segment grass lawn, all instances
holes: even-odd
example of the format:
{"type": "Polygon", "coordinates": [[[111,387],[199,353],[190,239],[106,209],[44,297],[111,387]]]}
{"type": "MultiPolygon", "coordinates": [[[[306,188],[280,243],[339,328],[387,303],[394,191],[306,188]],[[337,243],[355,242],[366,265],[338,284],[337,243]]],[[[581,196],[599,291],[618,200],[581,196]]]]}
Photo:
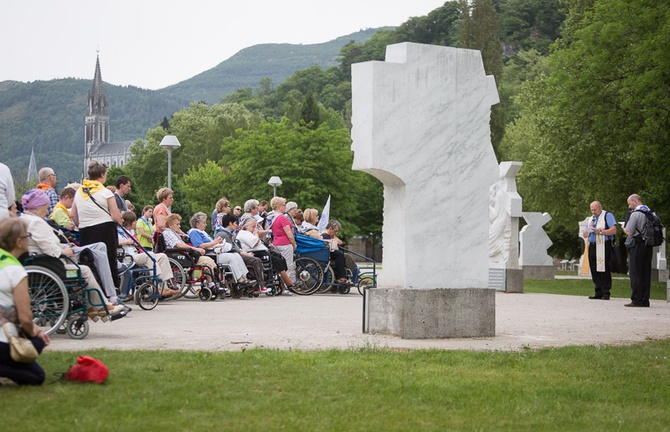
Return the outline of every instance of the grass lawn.
{"type": "MultiPolygon", "coordinates": [[[[535,293],[544,293],[570,295],[589,296],[594,295],[594,287],[590,278],[581,278],[579,279],[562,279],[544,280],[528,279],[524,280],[524,292],[535,293]]],[[[612,283],[611,296],[617,298],[630,298],[631,293],[630,282],[628,278],[624,279],[616,278],[626,276],[615,274],[612,283]]],[[[651,291],[650,298],[653,300],[666,300],[667,296],[667,289],[666,282],[651,282],[651,291]]]]}
{"type": "Polygon", "coordinates": [[[83,353],[103,360],[111,370],[106,385],[56,383],[52,373],[65,371],[78,354],[48,351],[39,360],[49,374],[46,386],[35,388],[0,388],[3,431],[231,431],[322,431],[412,431],[416,430],[569,431],[658,431],[670,429],[670,340],[619,347],[571,347],[518,352],[414,351],[359,350],[314,352],[251,350],[236,352],[178,352],[96,351],[83,353]]]}

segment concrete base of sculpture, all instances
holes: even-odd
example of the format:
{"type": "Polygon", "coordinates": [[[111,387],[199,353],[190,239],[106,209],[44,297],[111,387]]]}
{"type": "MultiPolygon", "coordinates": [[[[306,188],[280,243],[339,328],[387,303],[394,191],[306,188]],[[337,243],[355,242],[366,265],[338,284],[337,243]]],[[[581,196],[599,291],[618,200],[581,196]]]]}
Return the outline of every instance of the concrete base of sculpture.
{"type": "Polygon", "coordinates": [[[421,289],[375,288],[367,290],[365,331],[371,333],[395,335],[405,339],[423,339],[477,337],[495,337],[495,290],[482,288],[456,289],[421,289]]]}
{"type": "Polygon", "coordinates": [[[554,266],[523,266],[523,275],[524,279],[554,279],[554,266]]]}
{"type": "Polygon", "coordinates": [[[506,269],[506,277],[505,292],[510,293],[524,293],[524,271],[521,269],[506,269]]]}
{"type": "Polygon", "coordinates": [[[513,293],[523,293],[524,273],[522,269],[512,269],[490,268],[489,271],[489,287],[498,291],[513,293]]]}
{"type": "Polygon", "coordinates": [[[666,269],[658,270],[660,269],[653,269],[652,267],[651,272],[651,281],[659,281],[663,282],[668,280],[668,270],[666,269]]]}

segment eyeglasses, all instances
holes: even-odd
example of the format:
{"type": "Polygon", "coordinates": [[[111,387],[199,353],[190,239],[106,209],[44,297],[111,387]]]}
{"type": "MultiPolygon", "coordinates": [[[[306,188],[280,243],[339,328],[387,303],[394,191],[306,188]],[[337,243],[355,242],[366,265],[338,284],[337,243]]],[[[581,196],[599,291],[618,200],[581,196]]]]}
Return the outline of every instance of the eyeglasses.
{"type": "Polygon", "coordinates": [[[54,173],[52,174],[48,175],[50,176],[56,177],[58,176],[54,173]]]}
{"type": "Polygon", "coordinates": [[[27,235],[20,236],[20,238],[32,238],[32,234],[30,233],[25,234],[27,235]]]}

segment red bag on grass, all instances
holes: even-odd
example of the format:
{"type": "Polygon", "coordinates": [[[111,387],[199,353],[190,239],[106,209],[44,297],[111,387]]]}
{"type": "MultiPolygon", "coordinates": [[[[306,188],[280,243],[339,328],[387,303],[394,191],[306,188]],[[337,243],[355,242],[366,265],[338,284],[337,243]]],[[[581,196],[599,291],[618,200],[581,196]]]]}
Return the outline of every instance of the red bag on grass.
{"type": "Polygon", "coordinates": [[[108,369],[102,361],[88,356],[79,356],[77,360],[77,364],[73,365],[68,372],[64,374],[64,378],[71,381],[78,382],[104,383],[109,375],[108,369]]]}

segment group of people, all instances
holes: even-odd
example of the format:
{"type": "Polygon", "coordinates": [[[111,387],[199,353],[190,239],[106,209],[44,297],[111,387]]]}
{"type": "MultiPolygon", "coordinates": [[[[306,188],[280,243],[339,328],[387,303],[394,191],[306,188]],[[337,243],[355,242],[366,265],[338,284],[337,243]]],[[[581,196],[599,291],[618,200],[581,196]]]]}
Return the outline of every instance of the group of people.
{"type": "MultiPolygon", "coordinates": [[[[215,266],[222,264],[229,268],[237,284],[255,286],[259,292],[269,292],[265,286],[262,262],[254,252],[269,253],[274,267],[279,273],[289,295],[296,282],[293,254],[296,244],[294,236],[300,228],[293,219],[298,206],[278,196],[271,201],[272,211],[267,212],[268,203],[248,199],[243,208],[236,206],[231,212],[230,203],[224,198],[218,201],[212,217],[212,236],[207,231],[207,216],[200,211],[190,218],[191,229],[185,234],[181,229],[181,216],[170,211],[175,198],[172,189],[162,188],[156,193],[159,204],[145,206],[139,219],[133,212],[133,205],[125,198],[131,189],[131,179],[120,175],[113,188],[106,187],[108,166],[92,160],[87,169],[88,178],[80,184],[67,185],[59,195],[56,191],[57,174],[47,166],[39,170],[39,184],[19,198],[21,206],[17,205],[11,173],[5,165],[0,163],[0,322],[8,333],[0,332],[0,381],[8,379],[17,384],[42,384],[46,375],[36,361],[29,364],[17,363],[11,359],[7,335],[18,335],[20,328],[40,352],[51,340],[33,321],[26,272],[18,259],[27,253],[47,255],[61,260],[66,270],[79,269],[87,287],[94,290],[87,314],[94,321],[113,315],[125,316],[131,309],[124,305],[118,269],[122,266],[117,257],[117,248],[121,248],[140,265],[151,265],[155,260],[157,277],[162,281],[163,296],[178,295],[167,255],[153,252],[157,232],[167,248],[189,249],[200,252],[197,264],[210,268],[209,275],[213,275],[215,266]],[[76,264],[84,253],[93,260],[97,277],[88,265],[76,264]]],[[[211,276],[206,282],[212,284],[211,276]]]]}
{"type": "MultiPolygon", "coordinates": [[[[631,301],[624,306],[629,307],[650,307],[651,269],[653,253],[653,247],[646,244],[644,237],[650,234],[646,233],[647,212],[651,212],[649,207],[643,204],[641,197],[637,194],[631,194],[627,200],[628,212],[624,221],[621,225],[626,238],[629,252],[629,274],[631,289],[631,301]]],[[[590,209],[592,216],[582,234],[584,238],[588,240],[588,257],[592,280],[595,288],[595,293],[588,299],[601,300],[609,300],[611,295],[612,279],[613,245],[618,225],[613,214],[604,210],[600,202],[595,201],[590,204],[590,209]]]]}

